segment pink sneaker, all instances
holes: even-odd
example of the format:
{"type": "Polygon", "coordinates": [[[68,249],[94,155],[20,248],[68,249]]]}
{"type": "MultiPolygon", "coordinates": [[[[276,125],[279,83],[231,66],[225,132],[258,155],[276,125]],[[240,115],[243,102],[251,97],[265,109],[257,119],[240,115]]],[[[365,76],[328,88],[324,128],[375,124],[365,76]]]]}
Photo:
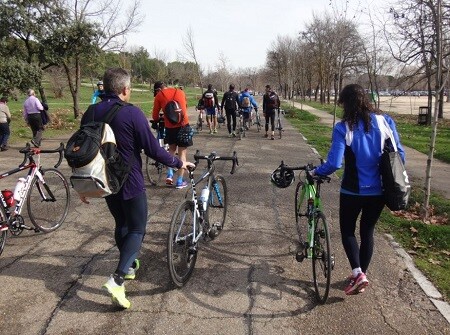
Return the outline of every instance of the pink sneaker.
{"type": "Polygon", "coordinates": [[[369,283],[364,273],[360,273],[355,277],[350,277],[350,281],[349,283],[344,290],[345,294],[348,295],[352,295],[360,293],[362,293],[368,285],[369,283]]]}

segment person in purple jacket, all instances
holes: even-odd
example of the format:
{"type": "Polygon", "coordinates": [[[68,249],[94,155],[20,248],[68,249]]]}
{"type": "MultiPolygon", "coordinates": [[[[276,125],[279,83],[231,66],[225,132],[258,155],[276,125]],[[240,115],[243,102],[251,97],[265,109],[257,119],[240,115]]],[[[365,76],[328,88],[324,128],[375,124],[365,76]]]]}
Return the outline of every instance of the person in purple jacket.
{"type": "MultiPolygon", "coordinates": [[[[114,132],[118,150],[125,161],[132,165],[130,173],[122,188],[118,193],[106,197],[106,203],[115,221],[115,241],[120,253],[119,262],[115,271],[103,286],[110,293],[113,303],[123,308],[128,308],[132,305],[126,297],[124,283],[125,279],[134,279],[140,264],[138,257],[146,230],[146,226],[148,214],[146,192],[142,170],[141,149],[148,156],[170,167],[184,169],[195,164],[182,161],[161,148],[158,141],[151,132],[148,120],[139,108],[129,103],[131,91],[131,80],[128,72],[120,68],[111,68],[106,71],[103,79],[105,94],[102,101],[96,104],[94,108],[94,120],[102,120],[116,103],[124,104],[110,124],[114,132]]],[[[85,114],[81,120],[81,125],[92,120],[92,115],[88,116],[85,114]]],[[[85,197],[81,197],[82,202],[89,203],[85,197]]]]}
{"type": "Polygon", "coordinates": [[[344,173],[341,184],[339,217],[342,243],[352,270],[348,285],[344,288],[345,294],[351,295],[363,292],[369,283],[366,274],[373,252],[374,241],[373,237],[375,225],[378,220],[384,205],[379,165],[380,159],[386,138],[388,137],[384,127],[378,125],[376,114],[383,115],[392,131],[399,152],[404,162],[404,150],[400,142],[394,121],[388,116],[372,106],[365,91],[360,85],[351,84],[344,87],[340,93],[338,102],[344,109],[342,121],[337,123],[333,131],[331,147],[325,163],[315,169],[313,173],[319,175],[328,175],[341,168],[344,157],[345,163],[344,173]],[[360,213],[360,246],[355,236],[356,223],[360,213]]]}

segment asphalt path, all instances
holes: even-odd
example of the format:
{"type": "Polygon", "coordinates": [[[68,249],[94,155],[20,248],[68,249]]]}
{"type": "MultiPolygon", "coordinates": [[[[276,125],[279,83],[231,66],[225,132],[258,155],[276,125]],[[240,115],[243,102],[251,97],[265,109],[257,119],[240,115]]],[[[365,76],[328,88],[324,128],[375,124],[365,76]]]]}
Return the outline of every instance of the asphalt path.
{"type": "MultiPolygon", "coordinates": [[[[148,185],[149,223],[140,258],[142,265],[135,280],[126,283],[127,294],[132,303],[131,309],[123,311],[115,308],[101,286],[117,265],[118,253],[113,241],[113,221],[103,199],[93,199],[89,205],[82,204],[73,191],[69,215],[62,227],[51,234],[25,232],[17,237],[10,237],[0,258],[0,279],[3,292],[0,297],[0,334],[9,334],[286,334],[450,334],[449,324],[413,278],[405,263],[384,235],[375,235],[375,253],[368,274],[370,285],[362,295],[345,296],[342,290],[350,269],[340,242],[338,222],[338,199],[339,181],[334,175],[331,184],[323,184],[322,193],[325,213],[331,228],[332,245],[336,260],[329,298],[325,305],[317,305],[314,296],[311,261],[299,263],[295,261],[296,238],[293,209],[295,188],[278,189],[270,183],[270,174],[282,160],[291,165],[301,165],[309,162],[318,163],[318,157],[301,134],[283,119],[284,128],[283,138],[272,141],[264,138],[253,128],[247,132],[247,137],[241,140],[229,138],[223,126],[215,136],[204,131],[194,136],[194,145],[188,155],[190,159],[197,148],[204,154],[214,151],[222,155],[238,154],[240,164],[235,174],[230,176],[231,163],[217,162],[217,170],[225,176],[229,192],[228,215],[224,230],[217,240],[201,244],[195,271],[185,287],[177,290],[171,285],[166,260],[166,241],[171,216],[178,203],[184,199],[186,191],[148,185]]],[[[22,161],[16,147],[0,154],[1,171],[15,167],[22,161]]],[[[44,135],[44,148],[55,148],[66,138],[47,140],[44,135]]],[[[15,178],[9,177],[0,182],[2,188],[14,188],[15,178]]],[[[44,166],[51,165],[52,157],[43,159],[44,166]]],[[[62,170],[69,177],[69,168],[63,163],[62,170]]]]}

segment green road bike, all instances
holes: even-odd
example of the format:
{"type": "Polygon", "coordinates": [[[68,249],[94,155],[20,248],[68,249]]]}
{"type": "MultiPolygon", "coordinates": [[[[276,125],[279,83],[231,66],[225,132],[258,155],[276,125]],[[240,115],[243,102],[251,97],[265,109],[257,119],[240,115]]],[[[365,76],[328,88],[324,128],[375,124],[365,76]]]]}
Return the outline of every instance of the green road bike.
{"type": "Polygon", "coordinates": [[[301,171],[299,174],[299,181],[296,186],[295,195],[295,207],[296,229],[298,234],[299,242],[298,248],[296,254],[296,261],[301,262],[305,259],[312,259],[312,266],[313,280],[315,289],[316,297],[319,303],[324,304],[328,297],[331,280],[331,271],[333,270],[335,262],[334,255],[331,250],[330,233],[326,218],[323,212],[321,197],[321,185],[325,182],[330,182],[331,178],[327,176],[312,175],[311,172],[315,167],[311,164],[295,167],[289,167],[282,162],[279,168],[279,177],[290,185],[294,179],[294,171],[301,171]]]}

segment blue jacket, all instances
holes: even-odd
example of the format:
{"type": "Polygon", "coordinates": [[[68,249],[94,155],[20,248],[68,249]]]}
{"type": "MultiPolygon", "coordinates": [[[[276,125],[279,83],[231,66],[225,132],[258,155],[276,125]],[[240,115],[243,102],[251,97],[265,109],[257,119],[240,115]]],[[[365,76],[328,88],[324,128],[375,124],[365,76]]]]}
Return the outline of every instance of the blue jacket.
{"type": "MultiPolygon", "coordinates": [[[[149,123],[143,112],[137,107],[130,104],[121,108],[111,122],[110,126],[114,132],[118,150],[122,156],[124,160],[132,164],[132,169],[127,179],[119,193],[124,200],[131,199],[145,192],[144,179],[142,171],[142,166],[141,151],[143,150],[146,155],[170,167],[182,168],[182,161],[168,153],[164,148],[160,147],[159,143],[151,131],[149,123]]],[[[94,106],[94,111],[95,121],[102,120],[115,103],[121,101],[119,97],[114,95],[105,94],[103,100],[94,106]]],[[[81,125],[93,120],[88,120],[85,113],[81,121],[81,125]]]]}
{"type": "Polygon", "coordinates": [[[97,99],[97,97],[101,99],[102,99],[105,94],[104,91],[101,91],[97,89],[98,90],[95,90],[92,96],[91,100],[91,104],[95,104],[97,99]]]}
{"type": "MultiPolygon", "coordinates": [[[[240,94],[239,99],[239,105],[242,106],[242,102],[244,97],[249,97],[251,105],[256,108],[258,108],[258,106],[254,98],[249,92],[244,91],[240,94]]],[[[251,107],[247,107],[249,108],[242,108],[244,112],[249,112],[251,111],[251,107]]]]}
{"type": "MultiPolygon", "coordinates": [[[[341,185],[341,193],[364,195],[382,195],[381,179],[379,168],[379,163],[384,143],[383,137],[374,114],[371,112],[371,126],[368,133],[364,132],[363,120],[359,120],[358,124],[353,128],[353,138],[349,147],[346,144],[346,129],[345,122],[338,122],[335,126],[332,137],[332,144],[326,162],[320,166],[316,168],[315,173],[319,175],[328,175],[342,167],[343,158],[345,162],[344,174],[341,185]]],[[[404,162],[405,156],[404,150],[400,142],[395,123],[392,118],[385,114],[383,114],[393,133],[397,148],[404,162]]]]}

